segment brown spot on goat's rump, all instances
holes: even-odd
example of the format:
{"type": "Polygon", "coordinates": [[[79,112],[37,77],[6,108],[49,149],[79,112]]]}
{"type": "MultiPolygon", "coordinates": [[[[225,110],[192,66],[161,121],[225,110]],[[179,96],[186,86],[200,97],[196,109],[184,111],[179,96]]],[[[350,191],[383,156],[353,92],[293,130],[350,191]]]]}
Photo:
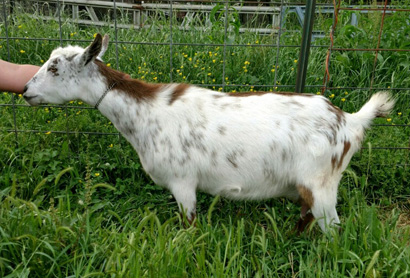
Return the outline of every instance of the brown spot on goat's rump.
{"type": "Polygon", "coordinates": [[[344,159],[351,147],[351,142],[347,141],[344,142],[343,150],[340,156],[340,158],[338,161],[336,155],[332,155],[331,160],[332,171],[333,170],[340,169],[342,166],[344,159]]]}
{"type": "Polygon", "coordinates": [[[306,211],[311,208],[314,204],[314,198],[311,190],[308,188],[302,185],[298,185],[297,188],[297,190],[300,196],[300,200],[302,207],[302,208],[306,208],[306,211]]]}
{"type": "Polygon", "coordinates": [[[140,81],[136,79],[130,79],[129,75],[113,69],[105,65],[103,62],[96,60],[95,63],[98,67],[99,72],[106,78],[107,87],[115,83],[113,89],[117,89],[124,92],[131,97],[135,98],[137,101],[148,100],[155,98],[156,94],[163,85],[161,84],[151,84],[140,81]]]}
{"type": "Polygon", "coordinates": [[[177,99],[181,97],[190,86],[191,85],[181,83],[176,86],[174,90],[171,94],[170,100],[169,101],[169,105],[172,105],[177,99]]]}
{"type": "Polygon", "coordinates": [[[332,168],[333,170],[336,169],[337,161],[337,157],[334,155],[332,155],[331,162],[332,168]]]}
{"type": "Polygon", "coordinates": [[[328,106],[328,111],[329,111],[334,114],[335,114],[337,121],[338,125],[343,124],[345,124],[345,117],[344,113],[340,108],[333,105],[330,101],[326,99],[326,102],[328,106]]]}
{"type": "Polygon", "coordinates": [[[341,167],[343,163],[344,158],[347,154],[350,149],[351,145],[352,144],[348,141],[346,141],[345,140],[344,145],[343,151],[341,156],[337,167],[340,168],[341,168],[341,167]]]}

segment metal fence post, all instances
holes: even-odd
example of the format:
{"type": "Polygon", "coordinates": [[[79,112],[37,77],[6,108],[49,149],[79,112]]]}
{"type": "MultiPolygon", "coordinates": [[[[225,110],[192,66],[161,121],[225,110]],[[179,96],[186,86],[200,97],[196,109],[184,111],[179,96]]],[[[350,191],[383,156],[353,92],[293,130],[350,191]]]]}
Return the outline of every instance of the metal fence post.
{"type": "Polygon", "coordinates": [[[315,13],[316,0],[308,0],[306,6],[304,19],[304,23],[302,33],[302,40],[299,58],[298,63],[298,68],[296,80],[295,92],[300,93],[304,91],[306,77],[307,67],[308,64],[312,33],[315,13]]]}

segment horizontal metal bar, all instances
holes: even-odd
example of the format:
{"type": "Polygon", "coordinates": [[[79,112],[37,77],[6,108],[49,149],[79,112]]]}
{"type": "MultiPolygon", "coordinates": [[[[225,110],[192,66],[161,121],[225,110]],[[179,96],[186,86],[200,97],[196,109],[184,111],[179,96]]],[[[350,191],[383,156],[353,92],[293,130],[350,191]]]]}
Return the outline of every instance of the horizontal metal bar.
{"type": "MultiPolygon", "coordinates": [[[[82,40],[64,39],[38,38],[14,37],[8,37],[9,41],[12,40],[16,40],[39,41],[52,41],[60,43],[60,42],[71,42],[73,43],[78,42],[89,43],[93,40],[82,40]]],[[[134,45],[156,45],[169,46],[170,44],[169,42],[143,42],[121,41],[111,41],[119,44],[134,45]]],[[[227,44],[224,46],[230,47],[278,47],[278,44],[227,44]]],[[[220,47],[225,45],[224,44],[210,43],[184,43],[174,42],[171,44],[181,46],[211,46],[220,47]]],[[[279,47],[286,48],[299,48],[301,45],[279,45],[279,47]]],[[[321,48],[328,48],[328,45],[312,45],[312,47],[321,48]]],[[[0,36],[0,39],[7,39],[6,37],[0,36]]]]}
{"type": "Polygon", "coordinates": [[[55,108],[66,109],[64,108],[71,109],[79,109],[83,110],[86,109],[95,110],[95,108],[90,106],[70,106],[52,105],[44,105],[44,104],[33,107],[27,104],[8,104],[10,103],[4,104],[0,103],[0,107],[32,107],[33,109],[46,107],[47,108],[51,108],[49,107],[55,108]]]}
{"type": "Polygon", "coordinates": [[[339,10],[344,10],[361,11],[384,11],[384,10],[392,12],[392,11],[401,12],[410,12],[410,9],[394,8],[389,8],[391,7],[384,9],[386,8],[360,8],[344,7],[340,7],[339,10]]]}
{"type": "Polygon", "coordinates": [[[78,134],[97,135],[113,135],[117,136],[121,134],[119,133],[111,133],[97,132],[77,131],[53,131],[33,130],[14,130],[7,129],[9,130],[3,130],[3,132],[8,132],[13,133],[17,132],[22,133],[37,133],[44,134],[48,133],[53,134],[78,134]]]}
{"type": "Polygon", "coordinates": [[[368,52],[375,51],[384,51],[401,52],[410,52],[410,49],[392,49],[374,48],[332,48],[332,50],[341,51],[370,51],[368,52]]]}

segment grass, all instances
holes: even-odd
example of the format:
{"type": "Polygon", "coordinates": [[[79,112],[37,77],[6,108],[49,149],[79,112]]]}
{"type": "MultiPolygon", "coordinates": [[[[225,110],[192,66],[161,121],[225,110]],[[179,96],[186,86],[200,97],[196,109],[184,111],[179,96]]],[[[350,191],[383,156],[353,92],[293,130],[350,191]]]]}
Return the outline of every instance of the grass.
{"type": "MultiPolygon", "coordinates": [[[[405,277],[410,275],[409,150],[387,150],[380,147],[408,147],[410,115],[410,90],[391,90],[398,100],[393,114],[387,119],[377,119],[363,145],[365,149],[355,155],[341,182],[337,208],[342,224],[340,231],[323,235],[315,224],[311,230],[299,236],[292,231],[299,217],[299,207],[285,199],[256,202],[235,202],[198,193],[198,217],[194,226],[188,226],[178,213],[176,202],[168,192],[153,184],[143,171],[137,156],[129,144],[116,133],[110,122],[93,109],[78,101],[62,106],[27,107],[21,97],[4,92],[0,96],[1,133],[0,141],[0,277],[7,277],[261,277],[405,277]],[[21,131],[16,135],[13,131],[15,127],[21,131]],[[99,135],[92,132],[107,133],[111,135],[99,135]]],[[[156,28],[137,30],[119,29],[117,33],[119,44],[112,44],[105,57],[105,62],[137,78],[152,82],[187,82],[225,91],[292,90],[296,76],[298,48],[282,47],[277,52],[275,37],[250,33],[238,34],[232,25],[228,47],[223,47],[223,18],[216,18],[206,31],[181,32],[173,28],[172,56],[170,50],[169,19],[158,13],[151,22],[156,28]],[[212,44],[203,46],[191,43],[212,44]]],[[[330,68],[331,77],[329,85],[336,89],[326,91],[325,96],[348,113],[357,111],[373,92],[345,87],[369,87],[373,75],[373,87],[387,89],[409,87],[408,66],[409,52],[379,52],[374,76],[373,69],[375,56],[373,52],[332,52],[330,68]]],[[[60,45],[58,22],[41,20],[28,16],[23,9],[8,17],[10,40],[0,39],[0,58],[11,61],[42,65],[54,48],[60,45]],[[33,41],[25,38],[42,38],[33,41]]],[[[335,47],[374,47],[375,39],[371,34],[377,33],[377,15],[361,14],[358,27],[349,26],[349,12],[340,14],[340,24],[335,35],[335,47]]],[[[381,47],[408,49],[408,30],[404,17],[395,14],[386,18],[381,47]]],[[[107,33],[116,38],[112,28],[81,26],[64,17],[61,26],[63,40],[85,46],[96,32],[107,33]]],[[[312,48],[306,85],[322,85],[326,49],[312,48]]],[[[281,45],[299,45],[301,36],[290,29],[297,29],[291,21],[286,25],[290,31],[282,34],[281,45]]],[[[314,25],[327,31],[333,22],[324,16],[314,25]]],[[[329,38],[315,40],[315,45],[329,45],[329,38]]],[[[316,94],[320,87],[307,87],[308,92],[316,94]]],[[[0,22],[0,37],[4,38],[5,26],[0,22]]],[[[128,21],[124,13],[118,19],[128,21]]]]}

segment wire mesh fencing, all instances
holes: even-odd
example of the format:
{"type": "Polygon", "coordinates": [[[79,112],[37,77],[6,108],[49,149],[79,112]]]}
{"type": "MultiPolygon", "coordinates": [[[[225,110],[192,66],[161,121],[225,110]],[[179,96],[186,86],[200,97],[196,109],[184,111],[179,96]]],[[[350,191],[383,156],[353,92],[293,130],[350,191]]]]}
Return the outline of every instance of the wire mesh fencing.
{"type": "MultiPolygon", "coordinates": [[[[54,48],[69,44],[88,45],[95,33],[110,34],[111,44],[105,58],[107,65],[130,74],[134,78],[152,82],[184,82],[225,92],[258,91],[294,91],[296,79],[305,3],[298,3],[294,1],[212,1],[174,0],[145,2],[133,1],[3,1],[0,26],[0,58],[16,63],[43,64],[54,48]]],[[[334,0],[332,4],[317,2],[305,91],[309,93],[322,94],[347,112],[356,112],[372,93],[379,90],[390,90],[398,101],[394,115],[386,119],[377,120],[364,145],[363,153],[370,152],[368,142],[372,142],[371,149],[378,152],[375,165],[408,170],[410,147],[409,111],[410,101],[409,70],[410,46],[408,42],[409,30],[410,3],[399,1],[370,2],[366,5],[352,5],[351,1],[334,0]]],[[[12,138],[18,148],[32,142],[42,145],[58,146],[59,151],[71,156],[80,156],[91,142],[95,148],[94,152],[104,158],[114,153],[124,160],[122,149],[128,148],[110,122],[91,107],[78,101],[63,105],[43,105],[38,108],[29,107],[20,96],[3,92],[0,98],[0,112],[4,120],[1,126],[2,137],[12,138]]],[[[370,160],[367,155],[362,165],[370,160]]]]}

